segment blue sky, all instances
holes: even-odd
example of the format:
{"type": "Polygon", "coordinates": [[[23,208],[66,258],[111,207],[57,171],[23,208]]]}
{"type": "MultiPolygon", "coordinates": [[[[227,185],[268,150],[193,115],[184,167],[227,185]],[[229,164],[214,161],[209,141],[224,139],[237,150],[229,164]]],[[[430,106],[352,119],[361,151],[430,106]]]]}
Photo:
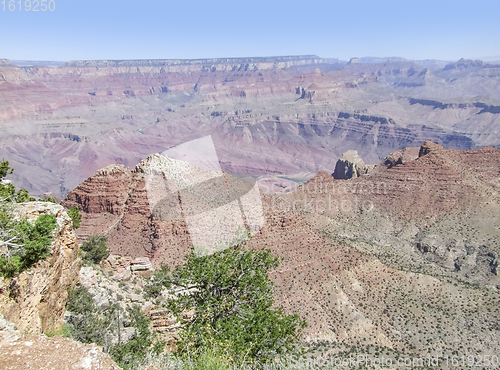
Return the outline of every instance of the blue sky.
{"type": "Polygon", "coordinates": [[[500,0],[489,0],[478,2],[444,1],[335,1],[271,1],[252,0],[242,1],[212,1],[100,0],[52,0],[55,4],[55,11],[35,12],[24,10],[25,0],[22,0],[23,10],[19,11],[19,0],[15,0],[16,11],[8,11],[8,0],[5,11],[0,0],[0,57],[16,60],[62,60],[96,59],[203,58],[315,54],[321,57],[347,59],[356,56],[399,56],[411,59],[431,59],[456,60],[462,57],[469,58],[500,56],[500,0]]]}

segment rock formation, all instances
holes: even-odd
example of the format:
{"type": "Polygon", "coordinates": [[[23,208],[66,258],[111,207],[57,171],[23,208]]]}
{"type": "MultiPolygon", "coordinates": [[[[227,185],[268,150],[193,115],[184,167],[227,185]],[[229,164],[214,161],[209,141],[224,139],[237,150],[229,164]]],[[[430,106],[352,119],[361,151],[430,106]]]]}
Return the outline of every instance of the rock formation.
{"type": "MultiPolygon", "coordinates": [[[[240,228],[257,228],[263,212],[256,216],[258,209],[253,209],[253,198],[260,205],[260,194],[257,186],[222,172],[202,169],[191,165],[187,162],[156,154],[144,160],[133,170],[120,166],[110,166],[98,171],[69,194],[62,204],[68,208],[78,206],[84,213],[78,236],[83,240],[91,234],[105,234],[109,236],[108,245],[115,254],[127,255],[133,258],[140,257],[149,257],[157,265],[161,263],[175,264],[182,260],[182,256],[195,244],[198,248],[213,248],[221,241],[231,241],[240,228]],[[221,213],[217,210],[225,210],[232,213],[230,217],[221,213]]],[[[130,268],[142,268],[133,264],[130,268]]]]}
{"type": "Polygon", "coordinates": [[[391,168],[397,165],[407,163],[419,157],[420,147],[409,147],[390,153],[384,160],[384,164],[387,168],[391,168]]]}
{"type": "Polygon", "coordinates": [[[363,175],[368,174],[374,167],[374,165],[365,165],[363,159],[359,156],[357,151],[353,150],[350,150],[342,154],[342,155],[337,162],[335,168],[333,175],[332,173],[333,178],[338,179],[344,179],[356,178],[363,175]]]}
{"type": "Polygon", "coordinates": [[[51,246],[51,256],[39,262],[33,267],[10,280],[0,278],[0,312],[21,331],[32,333],[43,333],[60,331],[62,328],[68,289],[77,283],[81,262],[78,256],[79,249],[76,236],[72,226],[72,222],[62,206],[50,203],[40,202],[18,204],[18,215],[32,221],[42,214],[56,214],[57,226],[53,233],[53,240],[51,246]]]}
{"type": "Polygon", "coordinates": [[[139,274],[144,277],[148,278],[151,277],[154,270],[150,261],[149,258],[145,257],[138,257],[130,262],[130,270],[134,273],[139,274]]]}

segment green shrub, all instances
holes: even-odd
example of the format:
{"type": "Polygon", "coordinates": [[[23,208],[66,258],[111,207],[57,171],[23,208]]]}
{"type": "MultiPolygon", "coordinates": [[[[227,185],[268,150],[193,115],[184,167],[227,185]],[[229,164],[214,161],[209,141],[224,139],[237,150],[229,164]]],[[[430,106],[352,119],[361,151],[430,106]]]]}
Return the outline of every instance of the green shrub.
{"type": "Polygon", "coordinates": [[[67,301],[66,305],[66,309],[71,312],[77,314],[81,313],[90,312],[95,309],[93,300],[91,295],[85,287],[81,286],[78,286],[69,292],[67,301]]]}
{"type": "Polygon", "coordinates": [[[19,247],[13,249],[9,256],[0,255],[0,275],[6,278],[11,278],[15,275],[29,268],[36,263],[50,255],[51,234],[56,225],[56,216],[51,214],[44,214],[39,216],[33,225],[25,219],[20,221],[11,221],[9,225],[11,228],[11,237],[15,239],[19,247]]]}
{"type": "Polygon", "coordinates": [[[69,332],[71,337],[76,340],[85,343],[95,343],[102,346],[106,345],[106,332],[102,329],[109,326],[112,316],[108,311],[106,316],[95,306],[92,296],[83,286],[78,286],[69,293],[66,308],[72,314],[68,319],[69,332]]]}
{"type": "Polygon", "coordinates": [[[160,296],[165,283],[169,281],[170,268],[166,265],[162,265],[160,269],[155,270],[151,279],[148,283],[144,288],[145,296],[148,299],[157,298],[160,296]]]}
{"type": "Polygon", "coordinates": [[[79,208],[75,206],[67,211],[68,216],[72,219],[73,227],[75,229],[79,228],[80,226],[81,218],[82,216],[80,212],[79,213],[79,208]]]}
{"type": "Polygon", "coordinates": [[[149,354],[160,354],[164,347],[164,342],[153,343],[156,336],[150,332],[149,325],[150,319],[141,313],[139,306],[135,305],[128,309],[125,315],[116,303],[105,309],[98,309],[95,305],[92,296],[83,286],[78,286],[69,293],[66,308],[71,314],[68,319],[67,330],[72,338],[84,343],[95,343],[103,347],[105,352],[109,353],[118,364],[125,369],[135,369],[140,362],[149,354]],[[120,327],[135,327],[135,333],[130,340],[125,343],[111,345],[111,337],[118,337],[118,329],[120,327]]]}
{"type": "Polygon", "coordinates": [[[297,315],[286,315],[281,308],[274,308],[273,285],[267,273],[278,266],[280,258],[271,256],[271,250],[246,250],[243,243],[239,244],[207,256],[197,256],[194,247],[182,266],[177,266],[169,278],[163,280],[163,285],[167,287],[176,286],[188,294],[178,294],[176,298],[168,299],[167,304],[181,324],[182,330],[176,343],[179,355],[184,358],[201,356],[208,348],[215,354],[235,364],[245,361],[257,361],[264,363],[297,349],[297,341],[306,325],[305,321],[297,315]],[[184,314],[189,311],[193,312],[193,316],[188,318],[184,314]]]}
{"type": "Polygon", "coordinates": [[[50,251],[49,247],[51,243],[51,235],[52,231],[56,226],[56,216],[51,214],[43,214],[37,218],[34,224],[29,223],[26,219],[22,221],[17,225],[17,229],[23,237],[24,247],[24,259],[23,257],[24,268],[28,268],[40,260],[50,256],[50,251]]]}
{"type": "Polygon", "coordinates": [[[83,262],[88,264],[90,263],[99,264],[102,260],[107,258],[110,254],[110,250],[106,247],[107,237],[103,235],[94,235],[89,237],[87,241],[83,242],[80,249],[84,252],[82,257],[83,262]]]}
{"type": "Polygon", "coordinates": [[[14,170],[15,169],[11,168],[10,169],[9,162],[2,159],[2,161],[0,164],[0,179],[3,179],[8,174],[12,174],[14,170]]]}
{"type": "MultiPolygon", "coordinates": [[[[0,185],[0,245],[3,247],[0,256],[0,276],[7,278],[11,278],[15,275],[29,268],[34,264],[50,255],[51,234],[56,225],[56,219],[55,215],[42,215],[38,217],[34,224],[31,223],[26,220],[16,220],[14,216],[14,210],[17,203],[36,200],[30,197],[27,190],[21,189],[16,193],[15,187],[11,184],[0,185]]],[[[9,174],[13,173],[13,169],[9,167],[9,162],[2,160],[0,163],[0,180],[9,174]]]]}
{"type": "Polygon", "coordinates": [[[110,353],[115,361],[122,367],[125,369],[135,369],[140,362],[145,358],[147,354],[152,352],[158,354],[162,352],[165,343],[160,341],[153,345],[154,335],[150,332],[149,327],[150,319],[141,313],[139,306],[135,305],[128,309],[129,321],[125,323],[126,327],[135,327],[135,333],[130,340],[123,344],[119,344],[114,346],[110,349],[110,353]]]}

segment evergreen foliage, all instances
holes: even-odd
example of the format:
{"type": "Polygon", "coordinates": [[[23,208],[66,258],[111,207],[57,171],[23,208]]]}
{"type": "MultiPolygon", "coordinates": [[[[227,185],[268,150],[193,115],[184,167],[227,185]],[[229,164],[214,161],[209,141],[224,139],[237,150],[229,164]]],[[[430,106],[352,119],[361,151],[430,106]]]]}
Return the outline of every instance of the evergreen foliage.
{"type": "Polygon", "coordinates": [[[297,348],[296,343],[307,323],[297,315],[286,315],[281,308],[274,308],[273,285],[267,273],[278,266],[280,257],[273,257],[270,250],[246,250],[244,242],[208,256],[198,256],[194,250],[186,257],[184,265],[177,267],[167,279],[164,271],[153,276],[153,282],[168,288],[177,287],[177,298],[167,299],[167,305],[181,323],[183,329],[177,342],[177,353],[185,358],[200,356],[208,350],[234,363],[241,363],[245,361],[265,363],[278,356],[291,352],[297,348]]]}
{"type": "Polygon", "coordinates": [[[89,237],[87,241],[83,242],[81,246],[81,250],[85,253],[83,253],[82,261],[87,264],[99,264],[102,260],[107,258],[110,254],[110,250],[106,247],[107,237],[104,235],[94,235],[89,237]]]}
{"type": "MultiPolygon", "coordinates": [[[[80,226],[81,218],[82,216],[80,212],[79,213],[79,208],[75,206],[67,211],[68,216],[72,219],[73,227],[75,229],[79,228],[80,226]]],[[[53,199],[51,198],[50,198],[48,199],[53,199]]]]}
{"type": "MultiPolygon", "coordinates": [[[[10,278],[29,268],[40,260],[50,256],[51,233],[56,226],[56,216],[45,214],[39,216],[33,224],[25,219],[17,220],[14,216],[15,204],[28,201],[34,201],[35,199],[30,197],[27,190],[21,188],[17,193],[12,183],[5,183],[0,185],[0,274],[5,278],[10,278]]],[[[0,164],[0,181],[7,175],[13,173],[13,169],[9,167],[9,161],[2,161],[0,164]]]]}
{"type": "Polygon", "coordinates": [[[2,159],[2,162],[0,162],[0,179],[1,179],[5,178],[7,174],[12,174],[14,170],[14,169],[9,166],[9,162],[2,159]]]}
{"type": "MultiPolygon", "coordinates": [[[[0,184],[0,201],[3,203],[8,202],[21,203],[31,201],[35,201],[34,197],[30,197],[28,191],[25,189],[20,189],[16,194],[15,187],[10,183],[6,184],[0,184]]],[[[3,160],[0,163],[0,181],[4,179],[8,174],[12,174],[15,170],[9,166],[9,162],[3,160]]]]}
{"type": "Polygon", "coordinates": [[[120,345],[116,345],[111,348],[110,353],[115,361],[125,369],[134,369],[136,364],[139,362],[152,350],[153,353],[161,353],[165,344],[164,342],[158,342],[153,346],[154,335],[149,331],[149,318],[142,314],[139,306],[135,305],[128,310],[130,320],[126,322],[126,326],[133,327],[135,328],[135,333],[130,340],[125,343],[120,345]]]}
{"type": "Polygon", "coordinates": [[[166,265],[162,265],[160,269],[155,270],[152,277],[148,284],[144,287],[145,297],[149,299],[155,299],[160,297],[163,289],[166,284],[169,284],[170,278],[170,268],[166,265]]]}
{"type": "Polygon", "coordinates": [[[69,293],[66,309],[71,313],[67,321],[70,336],[74,339],[84,343],[95,343],[103,347],[104,351],[109,353],[120,366],[125,369],[135,369],[137,364],[149,353],[159,354],[164,346],[163,342],[153,343],[155,337],[149,329],[149,318],[142,314],[138,305],[132,306],[125,314],[116,303],[105,309],[99,309],[95,304],[91,295],[85,287],[78,286],[69,293]],[[135,334],[125,343],[112,344],[112,338],[118,338],[120,334],[118,332],[120,327],[135,327],[135,334]]]}
{"type": "Polygon", "coordinates": [[[16,242],[20,247],[15,249],[6,256],[0,254],[0,275],[6,278],[11,278],[15,275],[29,268],[40,260],[50,256],[51,234],[56,225],[56,215],[43,214],[38,217],[34,224],[32,224],[26,220],[22,220],[18,222],[13,221],[12,238],[15,238],[16,242]]]}
{"type": "Polygon", "coordinates": [[[83,286],[78,286],[69,293],[66,308],[72,314],[68,319],[70,336],[74,339],[84,343],[96,343],[103,346],[106,342],[105,333],[102,329],[108,326],[109,315],[102,315],[95,305],[91,294],[83,286]]]}

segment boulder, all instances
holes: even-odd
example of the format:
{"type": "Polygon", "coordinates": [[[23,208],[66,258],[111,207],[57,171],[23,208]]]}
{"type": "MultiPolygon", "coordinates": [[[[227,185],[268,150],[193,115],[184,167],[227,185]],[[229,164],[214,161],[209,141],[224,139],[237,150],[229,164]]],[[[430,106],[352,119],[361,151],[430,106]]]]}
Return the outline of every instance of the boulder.
{"type": "Polygon", "coordinates": [[[152,276],[154,270],[150,261],[148,257],[139,257],[130,262],[130,269],[133,273],[138,274],[146,278],[148,278],[152,276]]]}
{"type": "Polygon", "coordinates": [[[420,148],[418,157],[421,157],[430,153],[431,152],[441,152],[445,150],[444,147],[431,141],[425,141],[420,148]]]}
{"type": "Polygon", "coordinates": [[[384,160],[384,164],[387,168],[391,168],[397,165],[407,163],[418,158],[420,149],[419,147],[410,147],[395,151],[389,154],[384,160]]]}
{"type": "Polygon", "coordinates": [[[131,271],[129,267],[126,267],[128,268],[122,270],[121,272],[117,274],[112,276],[112,280],[119,281],[128,281],[131,279],[132,275],[131,271]]]}
{"type": "Polygon", "coordinates": [[[130,267],[133,272],[137,271],[141,271],[148,270],[152,269],[152,265],[148,257],[138,257],[130,262],[130,267]]]}
{"type": "Polygon", "coordinates": [[[130,294],[129,293],[128,298],[131,302],[144,302],[144,298],[141,295],[137,294],[130,294]]]}

